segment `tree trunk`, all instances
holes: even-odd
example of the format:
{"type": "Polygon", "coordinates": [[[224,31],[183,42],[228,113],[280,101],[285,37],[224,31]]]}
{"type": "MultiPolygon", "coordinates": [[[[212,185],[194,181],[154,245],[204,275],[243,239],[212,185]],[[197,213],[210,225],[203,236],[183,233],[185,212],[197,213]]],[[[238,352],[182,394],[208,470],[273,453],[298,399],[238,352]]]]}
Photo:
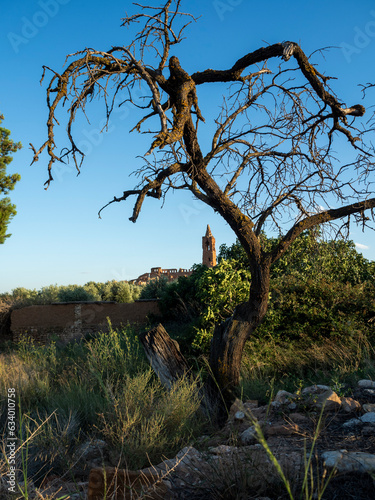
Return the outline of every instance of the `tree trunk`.
{"type": "Polygon", "coordinates": [[[243,351],[246,342],[254,331],[264,319],[267,310],[269,298],[270,265],[267,263],[252,270],[252,278],[249,301],[237,306],[232,316],[222,323],[216,326],[211,343],[209,360],[211,371],[211,376],[208,381],[207,385],[211,406],[216,406],[220,418],[224,420],[230,407],[236,396],[235,392],[240,382],[240,373],[243,351]]]}
{"type": "Polygon", "coordinates": [[[163,326],[160,324],[146,333],[140,334],[140,340],[145,350],[146,355],[153,369],[158,376],[161,382],[167,389],[171,389],[172,385],[180,378],[184,376],[189,371],[189,367],[185,359],[181,353],[177,342],[170,338],[163,326]]]}

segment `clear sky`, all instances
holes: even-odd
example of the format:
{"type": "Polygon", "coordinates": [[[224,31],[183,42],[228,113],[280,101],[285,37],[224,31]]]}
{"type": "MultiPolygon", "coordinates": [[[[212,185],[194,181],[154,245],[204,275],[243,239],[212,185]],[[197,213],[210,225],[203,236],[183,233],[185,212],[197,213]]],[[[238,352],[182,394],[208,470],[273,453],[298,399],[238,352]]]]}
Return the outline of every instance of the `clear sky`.
{"type": "MultiPolygon", "coordinates": [[[[20,286],[37,289],[52,284],[83,284],[89,281],[126,280],[134,278],[156,266],[190,268],[192,264],[201,262],[201,239],[209,223],[217,244],[235,242],[235,237],[228,225],[208,207],[182,192],[170,193],[162,209],[159,200],[148,199],[136,224],[129,221],[132,209],[131,201],[113,204],[104,211],[100,220],[97,215],[98,210],[116,195],[134,187],[134,177],[127,177],[140,164],[136,157],[147,152],[150,138],[129,133],[138,117],[129,106],[114,114],[109,132],[98,135],[103,116],[96,110],[90,115],[91,123],[79,121],[79,144],[88,153],[79,178],[72,166],[55,170],[54,181],[46,192],[43,185],[47,178],[47,156],[31,166],[32,154],[29,143],[39,147],[46,139],[46,84],[39,85],[43,64],[61,72],[66,55],[88,47],[107,51],[112,45],[128,45],[130,32],[119,25],[126,12],[137,13],[137,7],[127,0],[18,0],[14,2],[2,2],[0,21],[1,73],[0,86],[0,112],[6,116],[2,126],[11,130],[11,138],[23,143],[23,149],[15,155],[7,173],[19,172],[22,178],[10,196],[18,211],[8,230],[12,235],[0,248],[0,293],[20,286]]],[[[179,46],[181,64],[192,72],[209,68],[226,69],[242,56],[264,45],[290,40],[300,43],[306,55],[324,47],[333,46],[319,67],[322,72],[339,78],[337,85],[342,99],[349,104],[360,103],[361,93],[357,84],[374,81],[375,29],[375,6],[373,0],[344,0],[291,2],[240,0],[184,0],[182,9],[202,18],[186,31],[187,39],[179,46]]],[[[367,258],[375,259],[375,234],[357,229],[350,235],[367,258]]],[[[207,93],[205,102],[199,101],[202,114],[212,104],[207,93]]],[[[64,147],[64,136],[60,135],[59,145],[64,147]]],[[[150,5],[160,5],[154,0],[147,0],[150,5]]]]}

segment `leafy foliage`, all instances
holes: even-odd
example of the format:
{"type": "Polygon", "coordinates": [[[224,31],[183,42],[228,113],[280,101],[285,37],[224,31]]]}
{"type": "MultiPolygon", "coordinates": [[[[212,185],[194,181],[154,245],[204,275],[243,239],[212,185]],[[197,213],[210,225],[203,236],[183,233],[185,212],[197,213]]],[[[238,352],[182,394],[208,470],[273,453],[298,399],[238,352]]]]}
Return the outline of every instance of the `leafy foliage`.
{"type": "Polygon", "coordinates": [[[285,278],[272,283],[271,292],[272,296],[267,314],[264,323],[259,327],[258,336],[270,335],[275,339],[313,339],[349,337],[363,333],[374,336],[375,302],[374,295],[375,289],[374,282],[368,281],[354,285],[335,282],[322,278],[316,279],[312,278],[303,282],[299,281],[294,277],[285,278]]]}
{"type": "Polygon", "coordinates": [[[92,281],[82,286],[74,285],[63,286],[53,285],[41,288],[39,291],[35,290],[30,290],[23,287],[19,287],[15,289],[10,293],[6,293],[0,294],[0,300],[15,303],[22,306],[29,305],[37,305],[50,304],[56,302],[95,301],[114,301],[120,303],[125,303],[132,302],[138,299],[141,292],[141,287],[132,284],[125,281],[118,282],[113,280],[105,283],[96,283],[92,281]]]}
{"type": "MultiPolygon", "coordinates": [[[[356,251],[354,241],[336,240],[324,241],[318,228],[301,234],[299,238],[291,245],[287,253],[274,264],[271,270],[271,279],[286,276],[294,276],[299,279],[310,279],[313,275],[314,279],[324,278],[330,281],[338,281],[342,283],[358,284],[375,278],[375,263],[364,258],[362,254],[356,251]]],[[[219,263],[223,260],[236,260],[238,267],[244,268],[248,267],[248,259],[241,245],[238,241],[229,247],[225,244],[220,246],[218,258],[219,263]]],[[[271,251],[279,242],[280,238],[267,238],[261,235],[264,251],[271,251]]]]}
{"type": "MultiPolygon", "coordinates": [[[[10,191],[14,189],[15,183],[21,179],[19,174],[6,175],[6,167],[11,163],[12,159],[11,153],[14,153],[21,149],[21,143],[15,143],[9,138],[10,134],[10,131],[0,126],[0,194],[6,196],[1,198],[0,199],[0,244],[4,243],[6,238],[10,237],[10,234],[6,234],[7,228],[10,221],[16,214],[15,206],[7,195],[10,191]]],[[[4,119],[4,116],[0,114],[0,125],[4,119]]]]}
{"type": "Polygon", "coordinates": [[[221,260],[219,264],[215,267],[207,269],[200,278],[197,285],[197,297],[201,305],[202,313],[199,326],[192,346],[200,348],[204,347],[208,349],[214,326],[218,321],[223,321],[227,318],[232,315],[235,306],[246,300],[249,295],[251,278],[250,271],[240,266],[238,260],[221,260]]]}
{"type": "MultiPolygon", "coordinates": [[[[268,335],[275,339],[314,339],[348,337],[362,333],[373,336],[375,332],[373,320],[375,316],[375,262],[368,261],[361,253],[357,252],[352,241],[337,240],[323,241],[318,231],[304,233],[292,245],[289,252],[276,262],[271,271],[271,298],[266,318],[257,331],[257,336],[262,337],[268,335]]],[[[246,257],[238,241],[231,247],[222,246],[220,250],[219,262],[225,257],[235,256],[240,267],[246,265],[246,257]]],[[[277,240],[271,239],[266,242],[269,250],[274,246],[277,240]]]]}
{"type": "Polygon", "coordinates": [[[68,285],[68,286],[60,288],[58,296],[60,302],[91,301],[100,300],[100,296],[96,295],[91,292],[87,290],[82,286],[74,285],[68,285]]]}
{"type": "Polygon", "coordinates": [[[145,285],[141,292],[140,297],[142,299],[156,299],[161,298],[166,291],[169,286],[168,279],[164,276],[151,280],[145,285]]]}
{"type": "MultiPolygon", "coordinates": [[[[324,241],[318,231],[310,231],[302,234],[291,246],[290,251],[274,264],[271,273],[270,302],[265,320],[257,330],[256,336],[260,338],[271,337],[275,340],[342,338],[360,334],[374,335],[375,301],[375,263],[367,260],[357,251],[352,241],[324,241]]],[[[215,267],[196,266],[194,274],[187,278],[181,278],[176,282],[166,285],[160,295],[160,308],[165,319],[173,318],[188,321],[194,320],[192,328],[194,331],[192,343],[193,348],[207,351],[216,321],[222,321],[231,316],[236,305],[246,300],[249,294],[251,279],[246,254],[238,241],[231,246],[221,245],[218,258],[219,264],[215,267]]],[[[267,238],[262,234],[263,244],[266,251],[271,251],[278,243],[278,238],[267,238]]]]}

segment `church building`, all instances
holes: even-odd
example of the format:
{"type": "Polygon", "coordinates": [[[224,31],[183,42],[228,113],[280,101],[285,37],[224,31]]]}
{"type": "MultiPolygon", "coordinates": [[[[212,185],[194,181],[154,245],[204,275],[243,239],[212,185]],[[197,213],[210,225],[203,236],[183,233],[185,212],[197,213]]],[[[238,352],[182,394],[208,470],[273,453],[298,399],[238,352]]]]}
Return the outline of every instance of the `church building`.
{"type": "Polygon", "coordinates": [[[208,267],[214,267],[217,265],[216,258],[215,239],[213,236],[209,225],[207,225],[206,235],[202,238],[202,247],[203,249],[202,264],[208,267]]]}
{"type": "MultiPolygon", "coordinates": [[[[130,282],[139,285],[146,284],[148,281],[162,277],[166,277],[170,281],[175,280],[182,276],[190,276],[193,271],[181,268],[177,269],[163,269],[160,267],[151,268],[151,273],[145,273],[130,282]]],[[[207,225],[206,235],[202,237],[202,248],[203,252],[202,257],[202,264],[208,267],[214,267],[217,263],[216,258],[215,239],[213,236],[209,225],[207,225]]]]}

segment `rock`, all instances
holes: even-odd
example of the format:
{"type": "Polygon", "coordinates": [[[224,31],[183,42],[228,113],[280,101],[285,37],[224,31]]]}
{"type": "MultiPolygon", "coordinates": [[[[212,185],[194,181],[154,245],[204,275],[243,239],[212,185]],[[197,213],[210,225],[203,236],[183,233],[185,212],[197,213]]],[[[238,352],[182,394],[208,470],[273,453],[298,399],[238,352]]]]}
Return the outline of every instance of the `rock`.
{"type": "Polygon", "coordinates": [[[311,419],[307,416],[304,415],[300,413],[290,413],[288,417],[290,420],[296,423],[307,424],[311,422],[311,419]]]}
{"type": "Polygon", "coordinates": [[[209,448],[209,452],[215,454],[215,455],[219,455],[233,452],[237,450],[238,449],[234,446],[225,445],[221,445],[213,448],[209,448]]]}
{"type": "Polygon", "coordinates": [[[257,434],[254,426],[251,426],[241,433],[239,438],[241,443],[241,444],[246,445],[253,444],[256,440],[256,438],[257,434]]]}
{"type": "Polygon", "coordinates": [[[171,498],[169,495],[168,486],[160,479],[158,474],[147,472],[113,468],[95,468],[90,471],[87,500],[103,500],[103,498],[110,498],[116,500],[128,500],[138,498],[143,498],[145,494],[149,500],[161,500],[171,498]]]}
{"type": "Polygon", "coordinates": [[[77,458],[88,460],[99,458],[103,456],[103,452],[107,447],[107,443],[99,439],[94,439],[96,440],[87,441],[78,447],[74,455],[76,459],[77,458]]]}
{"type": "Polygon", "coordinates": [[[172,469],[176,468],[187,467],[192,470],[198,470],[200,467],[200,465],[203,461],[203,456],[196,448],[189,446],[191,447],[185,447],[177,453],[176,458],[168,459],[155,466],[141,470],[144,472],[157,473],[162,475],[164,474],[168,474],[172,469]]]}
{"type": "Polygon", "coordinates": [[[252,410],[257,409],[259,404],[258,401],[254,400],[247,400],[243,405],[245,410],[251,412],[252,410]]]}
{"type": "Polygon", "coordinates": [[[363,379],[365,380],[360,380],[358,383],[358,387],[363,388],[368,388],[375,389],[375,381],[369,380],[363,379]]]}
{"type": "Polygon", "coordinates": [[[242,401],[240,399],[236,398],[230,408],[228,417],[228,421],[233,421],[235,418],[236,413],[240,412],[239,411],[244,413],[244,405],[242,401]]]}
{"type": "Polygon", "coordinates": [[[295,399],[297,397],[296,395],[284,390],[279,390],[274,399],[274,402],[277,403],[283,404],[292,402],[291,400],[295,399]]]}
{"type": "Polygon", "coordinates": [[[245,415],[243,411],[237,411],[234,416],[235,421],[236,420],[243,421],[245,417],[245,415]]]}
{"type": "Polygon", "coordinates": [[[350,428],[355,427],[361,424],[361,420],[357,419],[359,418],[354,418],[344,423],[343,426],[345,428],[350,428]]]}
{"type": "Polygon", "coordinates": [[[345,450],[341,450],[339,451],[330,451],[322,453],[322,457],[324,461],[324,466],[328,468],[336,468],[338,472],[366,472],[371,473],[375,472],[375,455],[373,454],[362,452],[349,452],[345,450]]]}
{"type": "Polygon", "coordinates": [[[375,412],[375,404],[367,403],[369,404],[364,404],[363,407],[362,407],[365,412],[375,412]]]}
{"type": "Polygon", "coordinates": [[[361,432],[362,436],[366,436],[373,437],[374,435],[374,426],[370,424],[371,425],[364,425],[361,430],[361,432]]]}
{"type": "Polygon", "coordinates": [[[367,396],[368,395],[374,396],[375,394],[375,389],[365,389],[364,392],[367,396]]]}
{"type": "Polygon", "coordinates": [[[341,405],[341,399],[335,392],[329,389],[317,395],[315,402],[314,400],[313,406],[318,409],[324,408],[324,411],[331,411],[338,410],[341,405]]]}
{"type": "Polygon", "coordinates": [[[294,423],[287,423],[285,424],[277,425],[273,425],[269,427],[267,427],[265,432],[266,436],[272,436],[279,435],[288,436],[293,434],[300,433],[301,431],[298,425],[294,423]]]}
{"type": "Polygon", "coordinates": [[[375,412],[368,412],[367,414],[366,412],[363,416],[359,417],[360,421],[364,423],[371,424],[375,425],[375,412]]]}
{"type": "Polygon", "coordinates": [[[360,410],[361,408],[361,404],[357,401],[352,398],[348,397],[343,397],[341,402],[341,406],[344,411],[348,413],[360,410]]]}

